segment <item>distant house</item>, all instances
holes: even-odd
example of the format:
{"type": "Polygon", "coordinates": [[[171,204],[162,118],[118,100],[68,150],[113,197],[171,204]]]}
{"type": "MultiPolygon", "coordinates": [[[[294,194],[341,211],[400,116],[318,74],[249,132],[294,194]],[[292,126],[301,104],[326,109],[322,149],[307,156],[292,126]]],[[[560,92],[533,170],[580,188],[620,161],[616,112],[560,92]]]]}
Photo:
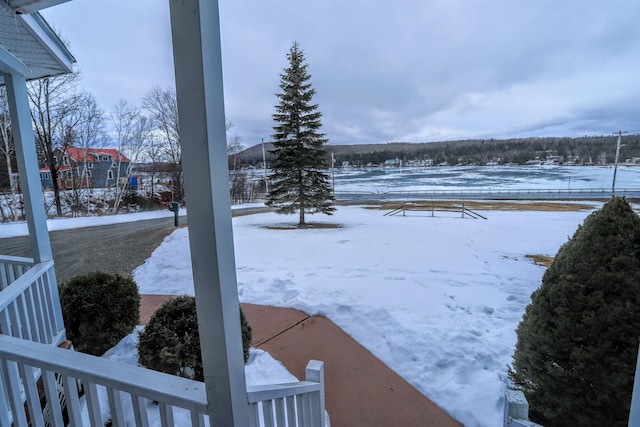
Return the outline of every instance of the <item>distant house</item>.
{"type": "Polygon", "coordinates": [[[396,158],[397,159],[389,159],[385,160],[384,165],[384,167],[402,167],[402,162],[400,159],[396,158]]]}
{"type": "MultiPolygon", "coordinates": [[[[103,188],[115,186],[117,180],[127,180],[130,160],[116,149],[96,148],[80,148],[70,147],[65,150],[54,150],[54,156],[58,169],[58,183],[60,189],[87,188],[103,188]]],[[[53,178],[48,168],[41,168],[40,177],[43,187],[47,189],[53,188],[53,178]]]]}

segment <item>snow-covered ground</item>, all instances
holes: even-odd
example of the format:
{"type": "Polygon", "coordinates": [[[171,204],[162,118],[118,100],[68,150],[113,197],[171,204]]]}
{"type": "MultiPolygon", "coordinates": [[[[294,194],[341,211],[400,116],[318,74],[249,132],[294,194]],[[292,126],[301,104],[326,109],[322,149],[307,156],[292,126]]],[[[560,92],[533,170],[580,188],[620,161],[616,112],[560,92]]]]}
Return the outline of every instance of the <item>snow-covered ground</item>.
{"type": "MultiPolygon", "coordinates": [[[[242,302],[297,308],[310,314],[328,317],[405,379],[466,426],[501,426],[506,373],[516,340],[515,329],[534,290],[539,286],[544,269],[524,256],[537,254],[553,256],[591,211],[573,212],[483,211],[488,220],[463,219],[442,214],[433,218],[415,213],[405,216],[383,217],[384,211],[341,205],[333,217],[317,216],[311,220],[341,224],[340,229],[298,230],[272,230],[264,226],[295,222],[295,218],[278,216],[270,213],[238,217],[233,219],[239,295],[242,302]]],[[[187,229],[178,229],[164,240],[148,260],[133,273],[141,293],[176,294],[193,294],[187,229]]]]}
{"type": "MultiPolygon", "coordinates": [[[[591,212],[482,211],[488,220],[463,219],[441,213],[434,218],[414,212],[403,216],[384,217],[384,211],[355,206],[340,206],[334,216],[313,216],[310,221],[337,223],[342,228],[311,230],[273,230],[264,226],[294,223],[296,218],[267,213],[233,218],[239,298],[244,302],[295,308],[328,317],[409,382],[466,426],[496,426],[502,423],[502,395],[506,385],[506,367],[510,362],[516,339],[515,330],[533,291],[539,286],[544,269],[524,256],[538,254],[552,256],[591,212]]],[[[146,262],[135,270],[134,276],[141,293],[174,294],[193,294],[187,229],[176,229],[156,250],[146,262]]],[[[280,365],[263,353],[255,352],[247,369],[250,384],[258,380],[278,382],[291,381],[280,365]]],[[[167,211],[150,213],[49,221],[49,229],[61,229],[127,220],[132,221],[173,214],[167,211]]],[[[135,334],[126,339],[106,356],[135,363],[135,334]]],[[[26,233],[26,226],[18,224],[0,224],[0,238],[26,233]]]]}

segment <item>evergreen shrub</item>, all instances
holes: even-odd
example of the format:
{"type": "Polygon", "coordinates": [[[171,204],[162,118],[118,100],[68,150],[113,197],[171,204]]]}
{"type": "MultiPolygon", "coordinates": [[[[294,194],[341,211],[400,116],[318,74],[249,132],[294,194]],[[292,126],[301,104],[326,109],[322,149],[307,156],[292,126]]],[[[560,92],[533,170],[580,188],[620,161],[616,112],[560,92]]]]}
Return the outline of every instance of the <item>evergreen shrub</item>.
{"type": "Polygon", "coordinates": [[[523,390],[529,402],[532,418],[547,427],[562,426],[627,426],[638,350],[640,325],[640,219],[624,198],[614,197],[599,210],[588,216],[572,237],[561,248],[543,277],[541,287],[533,293],[532,299],[517,330],[517,343],[509,376],[516,385],[523,390]]]}
{"type": "MultiPolygon", "coordinates": [[[[204,375],[202,361],[196,310],[195,298],[190,296],[182,296],[168,301],[153,315],[148,324],[139,335],[138,352],[138,360],[141,365],[147,368],[204,382],[204,375]]],[[[240,316],[244,359],[244,363],[248,361],[252,335],[252,330],[241,309],[240,316]]]]}
{"type": "Polygon", "coordinates": [[[68,339],[72,341],[74,348],[78,351],[99,356],[115,345],[123,338],[132,332],[139,320],[139,312],[140,298],[137,285],[131,277],[124,277],[118,274],[113,275],[97,271],[89,274],[77,276],[73,278],[66,284],[61,285],[59,290],[64,322],[68,339]]]}

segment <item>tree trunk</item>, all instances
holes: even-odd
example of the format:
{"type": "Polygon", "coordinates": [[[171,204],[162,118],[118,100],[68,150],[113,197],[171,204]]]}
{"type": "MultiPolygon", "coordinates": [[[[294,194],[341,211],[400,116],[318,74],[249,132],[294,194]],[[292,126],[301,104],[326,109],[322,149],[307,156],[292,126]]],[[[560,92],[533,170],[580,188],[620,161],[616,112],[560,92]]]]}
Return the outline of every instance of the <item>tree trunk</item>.
{"type": "Polygon", "coordinates": [[[52,178],[53,187],[55,204],[56,208],[56,212],[57,216],[62,216],[62,212],[60,195],[60,191],[58,177],[58,167],[56,166],[54,157],[51,151],[48,156],[49,168],[52,178]]]}
{"type": "Polygon", "coordinates": [[[305,225],[305,198],[303,188],[303,184],[302,171],[299,171],[298,176],[298,180],[299,180],[298,184],[299,196],[298,194],[299,200],[299,226],[305,225]]]}

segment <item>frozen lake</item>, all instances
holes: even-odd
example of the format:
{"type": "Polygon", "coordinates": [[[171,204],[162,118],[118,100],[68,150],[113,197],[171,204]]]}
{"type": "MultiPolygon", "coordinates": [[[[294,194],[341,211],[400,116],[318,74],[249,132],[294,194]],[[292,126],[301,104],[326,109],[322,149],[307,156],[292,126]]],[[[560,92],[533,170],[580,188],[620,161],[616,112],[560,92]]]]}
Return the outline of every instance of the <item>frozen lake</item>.
{"type": "MultiPolygon", "coordinates": [[[[333,176],[336,192],[363,192],[382,193],[398,191],[465,191],[543,189],[570,191],[584,189],[602,189],[611,190],[613,181],[614,166],[496,166],[454,166],[452,167],[368,168],[334,169],[333,176]]],[[[619,166],[616,175],[616,189],[640,189],[640,166],[619,166]]]]}

